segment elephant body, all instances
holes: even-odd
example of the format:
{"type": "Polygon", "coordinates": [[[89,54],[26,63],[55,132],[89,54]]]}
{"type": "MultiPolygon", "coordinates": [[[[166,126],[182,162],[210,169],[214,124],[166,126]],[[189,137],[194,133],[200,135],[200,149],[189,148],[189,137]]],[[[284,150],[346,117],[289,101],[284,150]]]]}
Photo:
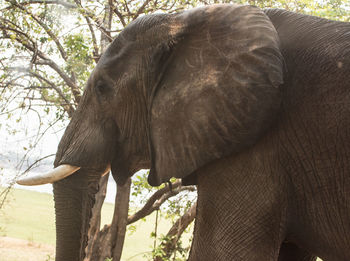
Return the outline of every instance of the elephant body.
{"type": "MultiPolygon", "coordinates": [[[[212,163],[197,173],[198,191],[198,215],[192,252],[190,260],[217,260],[277,260],[282,242],[286,241],[291,242],[305,250],[305,254],[292,260],[311,260],[315,258],[308,253],[319,256],[324,260],[350,260],[350,167],[348,158],[350,150],[350,116],[350,92],[350,24],[332,21],[293,13],[282,10],[269,10],[265,11],[277,30],[281,43],[281,51],[285,61],[284,82],[282,86],[282,102],[278,118],[266,135],[250,149],[212,163]]],[[[282,248],[279,260],[290,260],[290,254],[297,251],[295,246],[292,251],[282,248]],[[284,251],[289,254],[283,257],[284,251]]]]}
{"type": "Polygon", "coordinates": [[[139,168],[150,168],[149,184],[158,185],[173,176],[198,185],[198,201],[193,243],[189,257],[189,261],[224,261],[231,260],[268,261],[315,260],[316,255],[326,261],[341,261],[350,260],[350,73],[350,23],[337,22],[276,9],[262,11],[256,7],[232,5],[215,5],[171,15],[160,14],[142,17],[130,24],[113,42],[101,58],[89,80],[81,102],[59,145],[54,165],[69,164],[82,167],[76,174],[54,183],[57,225],[57,261],[75,261],[82,257],[95,186],[109,165],[116,180],[120,185],[139,168]],[[71,204],[63,203],[71,198],[71,204]]]}
{"type": "Polygon", "coordinates": [[[282,85],[282,100],[281,113],[278,120],[271,133],[276,135],[270,142],[277,142],[275,160],[280,163],[278,169],[286,181],[289,196],[287,200],[289,217],[286,224],[287,239],[303,247],[324,260],[348,260],[350,256],[350,223],[345,221],[350,219],[350,175],[350,166],[347,161],[349,144],[350,109],[347,105],[350,101],[349,89],[350,69],[350,24],[332,21],[315,17],[293,13],[282,10],[271,10],[266,12],[277,30],[281,43],[281,50],[286,66],[284,74],[284,85],[282,85]]]}
{"type": "Polygon", "coordinates": [[[248,150],[214,162],[197,172],[198,192],[198,214],[192,251],[190,260],[276,260],[280,254],[280,260],[315,260],[312,254],[320,257],[324,260],[350,260],[350,167],[348,158],[350,150],[350,116],[350,92],[350,24],[327,20],[280,10],[265,11],[277,30],[281,43],[281,51],[285,61],[284,82],[282,86],[282,102],[278,118],[264,137],[248,150]],[[304,250],[304,254],[290,258],[298,251],[298,247],[279,248],[284,241],[292,242],[304,250]]]}

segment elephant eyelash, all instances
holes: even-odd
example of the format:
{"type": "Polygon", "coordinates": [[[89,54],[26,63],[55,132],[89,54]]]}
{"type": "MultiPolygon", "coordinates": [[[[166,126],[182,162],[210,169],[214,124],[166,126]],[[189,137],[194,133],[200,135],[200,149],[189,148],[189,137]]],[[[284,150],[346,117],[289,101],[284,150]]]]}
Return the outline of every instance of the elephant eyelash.
{"type": "Polygon", "coordinates": [[[100,94],[104,94],[105,90],[105,86],[101,84],[100,84],[96,86],[96,91],[100,94]]]}
{"type": "Polygon", "coordinates": [[[102,95],[106,95],[111,92],[112,88],[111,88],[105,84],[99,84],[96,86],[96,90],[97,94],[102,95]]]}

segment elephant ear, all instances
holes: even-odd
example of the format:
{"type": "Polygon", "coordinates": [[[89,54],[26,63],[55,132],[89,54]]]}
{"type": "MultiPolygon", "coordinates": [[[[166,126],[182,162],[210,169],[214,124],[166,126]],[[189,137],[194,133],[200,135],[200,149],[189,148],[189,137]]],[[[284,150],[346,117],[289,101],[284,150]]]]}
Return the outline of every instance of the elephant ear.
{"type": "Polygon", "coordinates": [[[268,18],[260,9],[250,6],[226,5],[215,5],[177,14],[169,24],[169,35],[175,39],[168,59],[164,66],[156,88],[153,92],[152,104],[150,110],[150,132],[151,168],[148,180],[151,185],[158,185],[173,177],[184,178],[208,163],[244,149],[253,145],[270,125],[280,106],[280,92],[279,87],[282,83],[282,56],[279,49],[279,41],[275,29],[268,18]]]}

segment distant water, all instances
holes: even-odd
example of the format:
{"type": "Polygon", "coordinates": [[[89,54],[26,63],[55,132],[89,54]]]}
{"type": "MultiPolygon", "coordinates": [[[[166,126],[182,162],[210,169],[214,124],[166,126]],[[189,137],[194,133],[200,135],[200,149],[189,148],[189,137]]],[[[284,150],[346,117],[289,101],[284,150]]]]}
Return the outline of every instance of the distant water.
{"type": "MultiPolygon", "coordinates": [[[[10,182],[15,178],[19,171],[17,169],[11,168],[3,168],[0,173],[1,173],[0,178],[0,185],[4,187],[9,185],[9,181],[10,182]]],[[[15,183],[14,188],[16,188],[34,191],[42,193],[53,194],[53,191],[52,184],[48,184],[35,186],[24,186],[16,184],[15,183]]],[[[114,180],[110,176],[110,178],[107,185],[107,191],[106,195],[105,202],[112,203],[114,203],[115,199],[116,189],[116,184],[114,180]]],[[[47,171],[53,167],[47,166],[41,166],[40,168],[40,172],[45,171],[47,171]]],[[[36,172],[31,170],[31,174],[35,174],[36,172]]]]}
{"type": "MultiPolygon", "coordinates": [[[[23,173],[30,164],[32,164],[37,160],[35,157],[29,158],[23,163],[21,168],[17,167],[23,155],[18,156],[15,154],[10,152],[6,154],[0,152],[0,186],[8,186],[9,183],[19,177],[20,173],[23,173]]],[[[51,184],[42,185],[34,186],[22,186],[15,183],[14,187],[17,188],[35,191],[43,193],[53,194],[53,189],[51,184]]],[[[116,184],[111,174],[108,181],[105,202],[114,203],[115,199],[116,191],[116,184]]],[[[44,173],[52,169],[53,165],[52,158],[40,161],[40,165],[30,170],[30,174],[40,173],[44,173]]],[[[145,197],[150,197],[149,192],[146,190],[131,201],[138,206],[145,197]]],[[[137,173],[135,173],[134,177],[145,172],[146,170],[141,170],[137,173]]],[[[195,198],[197,194],[193,192],[191,197],[195,198]]]]}

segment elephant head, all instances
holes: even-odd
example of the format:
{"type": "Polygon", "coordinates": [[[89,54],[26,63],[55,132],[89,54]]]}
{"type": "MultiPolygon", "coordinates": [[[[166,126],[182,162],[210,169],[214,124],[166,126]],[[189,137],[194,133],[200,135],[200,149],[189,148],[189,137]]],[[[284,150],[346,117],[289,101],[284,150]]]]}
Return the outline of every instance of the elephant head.
{"type": "Polygon", "coordinates": [[[150,168],[149,181],[150,185],[159,185],[172,177],[185,178],[209,162],[224,157],[253,145],[271,123],[280,106],[280,89],[283,63],[277,33],[267,16],[257,7],[232,5],[214,5],[174,14],[155,14],[139,18],[126,27],[111,44],[102,56],[88,81],[81,101],[59,145],[54,166],[72,165],[71,173],[80,168],[75,174],[64,172],[63,176],[72,175],[60,181],[61,177],[55,178],[54,189],[56,206],[57,230],[57,260],[76,260],[83,243],[81,236],[91,204],[86,202],[95,188],[90,184],[96,184],[100,176],[110,169],[118,184],[123,184],[133,173],[142,168],[150,168]]]}

